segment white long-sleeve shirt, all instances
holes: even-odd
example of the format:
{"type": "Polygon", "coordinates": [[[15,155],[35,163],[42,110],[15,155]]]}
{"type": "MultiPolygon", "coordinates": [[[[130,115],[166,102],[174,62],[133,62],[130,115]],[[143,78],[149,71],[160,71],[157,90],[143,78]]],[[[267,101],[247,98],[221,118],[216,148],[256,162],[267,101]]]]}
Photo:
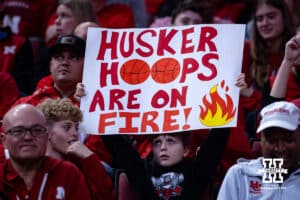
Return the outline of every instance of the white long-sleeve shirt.
{"type": "Polygon", "coordinates": [[[263,183],[263,176],[264,172],[259,171],[264,168],[262,164],[262,157],[257,159],[251,160],[240,159],[237,164],[236,164],[229,169],[224,179],[219,192],[217,200],[300,200],[300,168],[292,173],[282,184],[274,183],[263,183]]]}

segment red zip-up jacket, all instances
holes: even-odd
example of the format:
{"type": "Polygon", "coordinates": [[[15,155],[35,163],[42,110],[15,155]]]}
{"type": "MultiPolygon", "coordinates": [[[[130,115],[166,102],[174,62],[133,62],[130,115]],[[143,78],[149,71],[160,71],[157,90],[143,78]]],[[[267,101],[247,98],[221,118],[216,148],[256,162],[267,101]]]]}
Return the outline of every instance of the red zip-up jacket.
{"type": "Polygon", "coordinates": [[[40,169],[36,173],[34,179],[33,184],[30,190],[28,190],[23,179],[17,173],[12,166],[9,160],[5,160],[4,164],[0,165],[0,191],[4,193],[10,200],[26,200],[24,199],[37,200],[90,200],[90,193],[87,184],[83,175],[77,167],[73,164],[67,161],[57,160],[46,156],[43,160],[40,169]]]}

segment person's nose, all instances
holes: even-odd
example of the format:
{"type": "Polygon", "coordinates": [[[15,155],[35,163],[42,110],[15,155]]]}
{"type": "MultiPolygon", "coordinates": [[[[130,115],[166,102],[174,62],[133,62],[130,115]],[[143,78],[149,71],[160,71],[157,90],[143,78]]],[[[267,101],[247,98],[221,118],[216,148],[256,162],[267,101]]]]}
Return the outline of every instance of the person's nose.
{"type": "Polygon", "coordinates": [[[70,135],[73,137],[77,137],[78,133],[77,129],[74,127],[72,127],[70,131],[70,135]]]}
{"type": "Polygon", "coordinates": [[[284,152],[286,150],[286,146],[284,142],[282,141],[278,141],[275,145],[275,149],[274,147],[275,151],[280,152],[284,152]]]}
{"type": "Polygon", "coordinates": [[[60,16],[57,16],[55,20],[55,25],[60,25],[61,24],[61,20],[60,16]]]}
{"type": "Polygon", "coordinates": [[[268,18],[267,17],[263,17],[262,21],[261,22],[262,25],[267,25],[268,23],[268,18]]]}
{"type": "Polygon", "coordinates": [[[63,65],[68,66],[70,63],[69,64],[70,60],[67,56],[63,56],[61,60],[61,62],[63,65]]]}
{"type": "Polygon", "coordinates": [[[166,142],[162,142],[161,145],[160,149],[161,147],[161,151],[163,151],[167,149],[167,145],[166,142]]]}
{"type": "Polygon", "coordinates": [[[29,131],[31,130],[26,130],[24,137],[25,140],[31,140],[33,137],[31,132],[29,131]]]}

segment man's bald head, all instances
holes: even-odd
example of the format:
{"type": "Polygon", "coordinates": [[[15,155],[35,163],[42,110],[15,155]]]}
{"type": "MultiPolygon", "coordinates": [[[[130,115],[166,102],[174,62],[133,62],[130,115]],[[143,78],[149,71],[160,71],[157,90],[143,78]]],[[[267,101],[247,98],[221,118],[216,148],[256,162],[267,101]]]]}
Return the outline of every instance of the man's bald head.
{"type": "Polygon", "coordinates": [[[38,124],[45,125],[46,121],[43,113],[38,109],[32,105],[28,104],[20,104],[12,108],[5,114],[3,118],[3,122],[4,130],[6,130],[13,126],[18,126],[21,121],[28,121],[25,119],[28,119],[30,117],[34,117],[38,124]]]}
{"type": "Polygon", "coordinates": [[[48,132],[46,126],[46,121],[44,116],[42,112],[35,107],[29,104],[20,104],[10,109],[5,115],[3,119],[4,125],[4,133],[1,134],[1,139],[4,146],[9,152],[10,160],[14,166],[22,167],[26,162],[26,165],[36,163],[45,156],[46,149],[48,137],[48,132]]]}

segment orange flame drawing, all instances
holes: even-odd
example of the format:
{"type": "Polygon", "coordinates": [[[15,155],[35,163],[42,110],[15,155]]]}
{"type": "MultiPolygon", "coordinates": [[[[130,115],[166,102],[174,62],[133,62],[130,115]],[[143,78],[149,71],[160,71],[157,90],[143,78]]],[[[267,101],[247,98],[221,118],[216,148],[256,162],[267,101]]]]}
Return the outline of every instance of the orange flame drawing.
{"type": "MultiPolygon", "coordinates": [[[[217,84],[210,89],[210,94],[211,102],[207,101],[206,94],[203,98],[203,102],[204,106],[200,106],[200,117],[199,119],[202,124],[209,127],[221,126],[230,123],[233,119],[236,112],[236,108],[234,108],[234,105],[231,97],[227,94],[225,95],[226,99],[226,100],[221,97],[218,93],[217,88],[217,84]]],[[[224,83],[224,79],[221,83],[221,86],[224,90],[225,81],[224,83]]],[[[226,87],[226,92],[228,91],[228,87],[226,87]]]]}

